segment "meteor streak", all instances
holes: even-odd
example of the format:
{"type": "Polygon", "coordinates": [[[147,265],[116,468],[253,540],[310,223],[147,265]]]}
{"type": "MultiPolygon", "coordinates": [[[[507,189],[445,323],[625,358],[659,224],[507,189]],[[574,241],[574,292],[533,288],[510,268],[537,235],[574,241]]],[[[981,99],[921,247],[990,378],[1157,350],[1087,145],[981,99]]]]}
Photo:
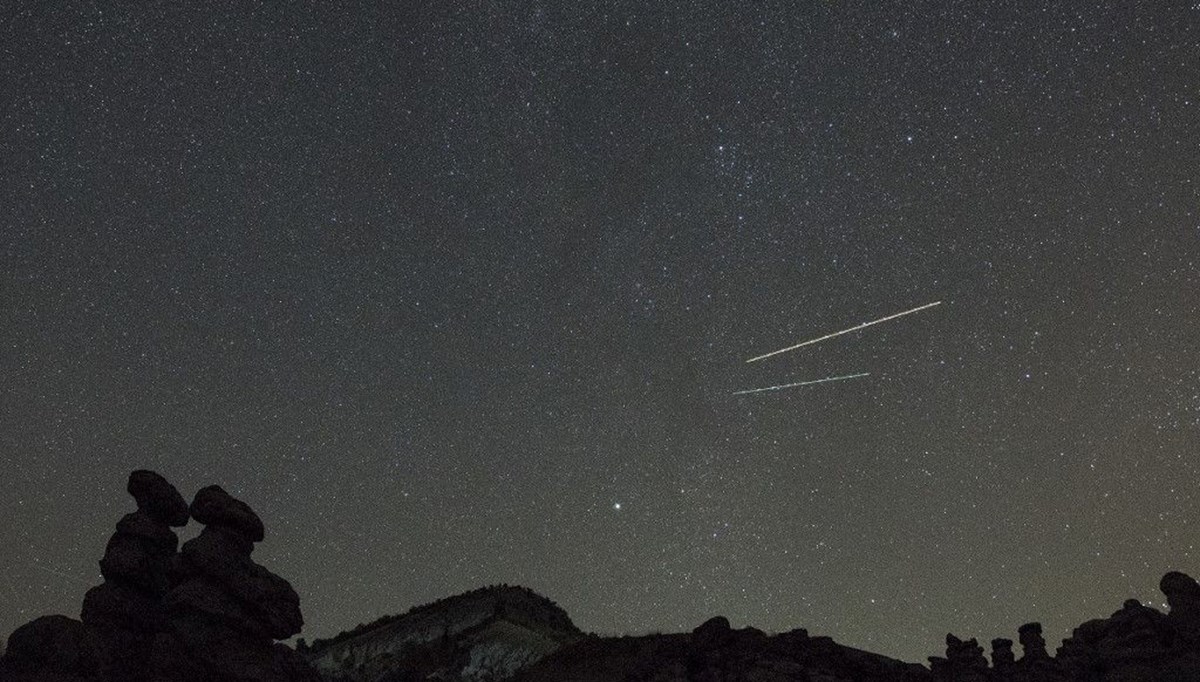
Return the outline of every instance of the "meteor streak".
{"type": "Polygon", "coordinates": [[[868,327],[873,325],[914,313],[941,304],[941,301],[936,301],[915,308],[891,315],[872,321],[860,324],[851,328],[829,334],[759,356],[753,357],[745,362],[749,363],[753,362],[819,342],[868,327]]]}
{"type": "Polygon", "coordinates": [[[809,385],[845,380],[869,376],[869,373],[864,372],[856,374],[830,377],[821,379],[780,385],[761,388],[737,391],[731,395],[739,395],[756,393],[809,385]]]}

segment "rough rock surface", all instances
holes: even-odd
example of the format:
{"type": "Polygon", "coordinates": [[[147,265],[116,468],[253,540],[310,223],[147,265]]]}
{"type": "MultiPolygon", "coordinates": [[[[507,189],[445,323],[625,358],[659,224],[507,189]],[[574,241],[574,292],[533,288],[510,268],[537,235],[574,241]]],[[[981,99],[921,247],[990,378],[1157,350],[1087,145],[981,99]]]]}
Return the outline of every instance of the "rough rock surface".
{"type": "Polygon", "coordinates": [[[200,523],[210,527],[221,527],[242,534],[253,542],[260,542],[265,538],[264,527],[260,519],[247,504],[231,496],[219,486],[212,485],[200,490],[196,495],[190,507],[192,517],[200,523]]]}
{"type": "Polygon", "coordinates": [[[510,678],[515,672],[584,637],[561,608],[546,598],[526,588],[503,585],[483,588],[411,609],[405,614],[388,616],[325,640],[315,640],[311,647],[300,648],[325,679],[352,682],[374,682],[435,679],[447,682],[490,682],[510,678]]]}
{"type": "Polygon", "coordinates": [[[810,637],[804,629],[771,636],[753,628],[733,629],[725,618],[715,616],[688,634],[658,635],[639,637],[605,638],[589,637],[554,654],[518,674],[514,679],[520,682],[557,682],[563,680],[578,682],[640,681],[669,682],[786,682],[795,681],[916,682],[930,679],[926,668],[836,644],[828,637],[810,637]]]}
{"type": "Polygon", "coordinates": [[[295,635],[303,624],[297,594],[285,580],[250,560],[254,542],[264,538],[262,523],[249,506],[214,485],[202,490],[190,507],[171,484],[154,472],[139,470],[130,475],[127,490],[139,509],[120,519],[99,564],[104,583],[89,590],[84,597],[80,621],[62,616],[45,616],[17,629],[9,639],[8,651],[0,661],[0,680],[19,682],[81,681],[98,682],[305,682],[319,679],[298,653],[274,641],[295,635]],[[190,512],[195,519],[210,525],[178,552],[178,539],[171,527],[186,525],[190,512]]]}
{"type": "Polygon", "coordinates": [[[935,675],[949,679],[962,680],[985,680],[988,670],[988,662],[983,653],[983,649],[974,638],[964,641],[951,634],[946,635],[946,657],[930,657],[931,669],[935,675]]]}
{"type": "Polygon", "coordinates": [[[80,621],[59,615],[52,615],[38,618],[20,627],[10,635],[4,660],[6,669],[19,673],[45,672],[51,674],[86,677],[108,666],[107,654],[97,636],[80,621]]]}
{"type": "Polygon", "coordinates": [[[1183,572],[1167,572],[1159,585],[1170,609],[1166,614],[1132,599],[1111,615],[1082,623],[1051,656],[1037,622],[1018,628],[1022,657],[1015,659],[1012,639],[992,639],[991,666],[977,640],[947,635],[945,657],[930,657],[930,669],[850,648],[800,629],[772,636],[752,628],[734,629],[724,617],[711,618],[690,633],[613,638],[583,636],[558,606],[524,588],[488,587],[384,619],[296,651],[276,641],[298,633],[303,623],[298,596],[287,581],[252,561],[254,545],[265,537],[262,521],[251,508],[218,486],[205,487],[188,506],[173,486],[153,471],[133,471],[126,486],[138,508],[119,520],[99,563],[104,582],[85,593],[79,620],[58,615],[41,617],[14,630],[0,659],[0,682],[316,682],[321,679],[362,682],[437,679],[446,682],[528,682],[570,680],[577,682],[813,682],[1200,682],[1200,584],[1183,572]],[[183,526],[190,516],[206,527],[181,547],[171,526],[183,526]]]}
{"type": "MultiPolygon", "coordinates": [[[[1052,656],[1048,653],[1039,622],[1020,626],[1018,633],[1023,652],[1021,659],[1013,662],[1011,639],[993,639],[992,668],[960,667],[935,663],[930,673],[935,682],[976,680],[1014,682],[1166,682],[1200,681],[1200,649],[1191,634],[1200,612],[1200,585],[1184,574],[1170,571],[1161,581],[1160,588],[1168,600],[1171,614],[1164,614],[1133,599],[1126,600],[1121,609],[1106,618],[1090,620],[1077,627],[1052,656]]],[[[962,643],[954,644],[948,639],[947,659],[954,660],[954,650],[962,654],[962,643]]]]}
{"type": "Polygon", "coordinates": [[[181,527],[186,525],[189,519],[188,507],[184,499],[177,489],[157,473],[147,470],[137,470],[131,473],[127,486],[127,491],[136,501],[139,511],[143,511],[156,521],[169,526],[181,527]]]}

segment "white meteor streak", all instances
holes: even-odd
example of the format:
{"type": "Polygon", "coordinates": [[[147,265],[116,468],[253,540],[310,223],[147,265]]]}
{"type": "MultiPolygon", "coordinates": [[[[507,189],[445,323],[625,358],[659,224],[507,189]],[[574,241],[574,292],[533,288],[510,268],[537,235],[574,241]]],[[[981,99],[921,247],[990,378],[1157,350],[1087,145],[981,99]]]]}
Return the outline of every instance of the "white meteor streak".
{"type": "Polygon", "coordinates": [[[830,377],[821,379],[780,385],[761,388],[737,391],[731,395],[742,395],[789,388],[851,379],[869,376],[869,373],[863,373],[830,377]]]}
{"type": "Polygon", "coordinates": [[[819,342],[868,327],[877,324],[894,319],[936,306],[943,302],[936,301],[918,307],[855,326],[850,328],[796,344],[782,349],[754,357],[745,362],[749,363],[753,362],[819,342]]]}

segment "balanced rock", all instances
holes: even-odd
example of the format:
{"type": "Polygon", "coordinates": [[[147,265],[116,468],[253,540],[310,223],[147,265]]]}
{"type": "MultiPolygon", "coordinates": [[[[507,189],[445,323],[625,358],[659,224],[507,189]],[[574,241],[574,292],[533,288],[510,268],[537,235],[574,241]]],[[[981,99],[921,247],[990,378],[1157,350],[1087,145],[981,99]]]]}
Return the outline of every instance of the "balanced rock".
{"type": "Polygon", "coordinates": [[[259,519],[249,506],[214,485],[197,493],[192,509],[201,511],[196,520],[216,520],[196,537],[182,546],[179,573],[187,577],[176,590],[186,588],[186,592],[169,600],[174,607],[194,603],[208,605],[198,610],[203,611],[225,602],[214,595],[199,598],[213,589],[220,589],[241,605],[240,612],[255,620],[255,624],[239,623],[234,626],[249,631],[261,631],[276,639],[284,639],[299,632],[303,624],[298,595],[287,581],[254,562],[251,558],[253,543],[249,534],[244,532],[246,519],[259,519]],[[236,519],[241,528],[229,523],[229,519],[236,519]]]}
{"type": "Polygon", "coordinates": [[[274,640],[294,636],[303,625],[298,596],[287,581],[250,560],[254,542],[264,539],[262,522],[248,506],[214,485],[202,490],[190,508],[172,485],[153,471],[137,470],[130,475],[127,488],[139,508],[119,520],[99,565],[105,582],[85,593],[80,621],[61,616],[42,617],[20,628],[10,636],[7,654],[0,659],[0,681],[25,682],[319,682],[299,654],[274,640]],[[185,525],[190,513],[208,526],[179,553],[178,539],[171,527],[185,525]]]}
{"type": "Polygon", "coordinates": [[[247,504],[231,496],[219,486],[212,485],[200,490],[196,495],[191,505],[190,511],[192,518],[205,525],[224,527],[243,534],[253,542],[261,542],[264,538],[264,528],[261,520],[247,504]]]}
{"type": "Polygon", "coordinates": [[[110,539],[100,565],[101,572],[106,580],[120,582],[159,596],[163,595],[169,587],[169,573],[172,560],[178,545],[178,538],[166,524],[156,521],[147,512],[140,510],[124,517],[117,525],[117,531],[110,539]]]}
{"type": "Polygon", "coordinates": [[[189,517],[187,504],[178,490],[159,474],[148,470],[135,470],[129,477],[127,490],[134,498],[140,511],[144,511],[152,518],[169,526],[183,526],[187,524],[189,517]]]}
{"type": "MultiPolygon", "coordinates": [[[[179,581],[165,597],[174,645],[180,651],[199,652],[200,666],[218,679],[241,680],[277,680],[308,679],[313,675],[294,652],[273,642],[299,633],[303,624],[298,595],[287,581],[252,561],[253,544],[264,537],[262,522],[249,506],[215,485],[199,490],[190,507],[193,518],[206,526],[199,535],[182,546],[174,573],[179,581]]],[[[185,663],[163,653],[154,665],[159,670],[187,680],[186,673],[177,671],[185,663]]],[[[164,643],[163,652],[174,650],[164,643]]]]}
{"type": "Polygon", "coordinates": [[[1042,635],[1042,625],[1038,622],[1031,622],[1020,626],[1018,630],[1019,641],[1023,649],[1022,661],[1030,661],[1048,659],[1045,641],[1042,635]]]}
{"type": "Polygon", "coordinates": [[[1167,599],[1170,610],[1168,616],[1169,621],[1181,639],[1194,647],[1200,645],[1200,586],[1192,577],[1177,571],[1171,571],[1164,575],[1160,582],[1160,589],[1167,599]]]}

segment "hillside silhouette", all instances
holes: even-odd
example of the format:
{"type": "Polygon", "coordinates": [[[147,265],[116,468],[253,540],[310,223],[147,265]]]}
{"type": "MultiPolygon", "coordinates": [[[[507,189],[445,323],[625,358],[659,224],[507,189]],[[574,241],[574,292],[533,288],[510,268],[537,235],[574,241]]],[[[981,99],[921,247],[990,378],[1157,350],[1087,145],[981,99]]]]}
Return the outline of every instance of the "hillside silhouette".
{"type": "Polygon", "coordinates": [[[79,619],[49,614],[19,627],[0,648],[0,682],[405,682],[424,679],[456,682],[815,682],[1195,682],[1200,679],[1200,584],[1183,572],[1167,572],[1159,583],[1170,610],[1166,613],[1131,599],[1109,616],[1084,622],[1051,655],[1036,621],[1017,627],[1018,658],[1012,639],[992,639],[988,658],[978,640],[946,635],[946,652],[920,665],[845,646],[802,629],[771,635],[750,627],[736,630],[720,615],[685,633],[605,638],[581,632],[559,605],[527,588],[505,585],[481,588],[390,615],[309,644],[300,639],[295,650],[280,642],[302,630],[300,598],[287,581],[251,560],[254,544],[265,538],[264,524],[250,507],[214,484],[199,490],[189,505],[172,485],[153,471],[139,470],[130,474],[127,489],[138,509],[120,519],[99,563],[104,582],[86,592],[79,619]],[[204,526],[200,534],[180,547],[174,530],[193,520],[204,526]]]}

